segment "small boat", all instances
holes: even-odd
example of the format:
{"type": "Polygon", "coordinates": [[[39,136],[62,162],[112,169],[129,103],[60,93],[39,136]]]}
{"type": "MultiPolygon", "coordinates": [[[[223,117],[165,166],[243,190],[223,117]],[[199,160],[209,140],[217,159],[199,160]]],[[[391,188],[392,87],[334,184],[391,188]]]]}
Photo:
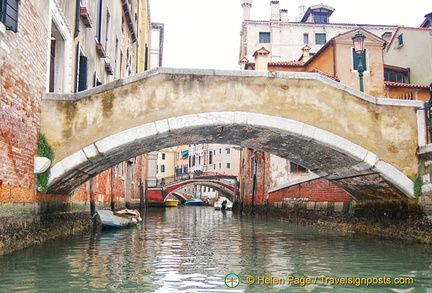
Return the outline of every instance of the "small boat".
{"type": "Polygon", "coordinates": [[[194,206],[200,206],[204,203],[201,199],[197,198],[192,198],[190,199],[185,201],[185,205],[194,206]]]}
{"type": "Polygon", "coordinates": [[[224,205],[225,205],[225,209],[223,210],[232,210],[232,203],[228,198],[224,197],[220,197],[217,202],[214,203],[214,206],[215,210],[222,210],[224,205]]]}
{"type": "Polygon", "coordinates": [[[140,214],[137,210],[123,209],[115,212],[108,210],[98,210],[97,213],[101,221],[103,228],[118,228],[125,227],[138,224],[137,223],[142,221],[140,214]]]}
{"type": "Polygon", "coordinates": [[[165,207],[177,207],[179,202],[178,200],[172,199],[168,199],[166,200],[165,201],[165,207]]]}

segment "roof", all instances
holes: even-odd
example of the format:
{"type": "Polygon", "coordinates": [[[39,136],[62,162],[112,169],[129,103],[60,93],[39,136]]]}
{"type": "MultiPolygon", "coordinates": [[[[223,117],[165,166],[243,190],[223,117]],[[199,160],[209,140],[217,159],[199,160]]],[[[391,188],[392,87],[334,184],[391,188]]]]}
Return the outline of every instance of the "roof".
{"type": "MultiPolygon", "coordinates": [[[[320,26],[336,26],[341,27],[339,26],[364,27],[373,27],[392,28],[397,28],[398,26],[399,25],[379,24],[370,24],[348,23],[332,23],[328,22],[330,23],[319,23],[320,26]]],[[[297,21],[293,21],[285,22],[281,21],[281,25],[289,25],[310,26],[315,26],[318,24],[316,23],[304,23],[297,21]]],[[[265,20],[243,20],[244,25],[245,24],[263,24],[267,25],[275,21],[265,20]]]]}
{"type": "Polygon", "coordinates": [[[429,88],[429,85],[420,85],[404,83],[394,82],[388,81],[384,81],[385,86],[390,87],[408,88],[429,88]]]}
{"type": "Polygon", "coordinates": [[[333,12],[335,9],[332,7],[325,5],[321,3],[321,4],[316,5],[312,6],[309,7],[303,16],[301,20],[302,23],[306,21],[313,12],[315,12],[326,13],[330,18],[330,16],[333,12]]]}
{"type": "Polygon", "coordinates": [[[289,67],[295,67],[302,66],[307,62],[301,61],[279,61],[277,62],[268,62],[268,65],[271,66],[289,67]]]}
{"type": "Polygon", "coordinates": [[[381,40],[384,46],[385,44],[385,40],[384,40],[378,36],[362,28],[358,28],[343,33],[336,36],[331,39],[318,50],[315,54],[311,54],[311,58],[307,61],[306,60],[305,64],[311,63],[314,60],[326,50],[326,48],[334,44],[335,40],[344,36],[347,35],[351,34],[356,31],[361,31],[365,34],[369,36],[371,36],[377,40],[381,40]]]}
{"type": "Polygon", "coordinates": [[[425,28],[430,27],[432,27],[432,12],[430,13],[425,15],[425,19],[420,26],[421,27],[425,28]]]}
{"type": "Polygon", "coordinates": [[[386,69],[395,71],[405,73],[409,72],[411,70],[408,68],[396,66],[385,64],[384,65],[384,69],[386,69]]]}

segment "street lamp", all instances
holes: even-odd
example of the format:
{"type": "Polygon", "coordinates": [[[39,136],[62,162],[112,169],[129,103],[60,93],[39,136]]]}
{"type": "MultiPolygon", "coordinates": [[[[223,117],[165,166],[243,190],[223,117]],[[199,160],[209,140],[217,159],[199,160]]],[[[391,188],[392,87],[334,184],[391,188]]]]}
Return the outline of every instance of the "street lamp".
{"type": "Polygon", "coordinates": [[[364,91],[363,86],[363,71],[364,73],[363,61],[364,47],[365,42],[364,41],[366,37],[359,31],[358,31],[356,35],[352,38],[354,47],[354,50],[358,57],[358,66],[357,70],[359,74],[360,87],[360,91],[363,92],[364,91]]]}

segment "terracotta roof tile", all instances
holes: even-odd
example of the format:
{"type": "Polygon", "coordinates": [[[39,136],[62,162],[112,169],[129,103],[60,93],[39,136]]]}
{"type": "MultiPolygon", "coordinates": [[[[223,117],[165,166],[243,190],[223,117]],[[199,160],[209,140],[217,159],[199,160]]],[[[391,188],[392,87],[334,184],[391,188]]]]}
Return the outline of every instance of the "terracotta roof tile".
{"type": "Polygon", "coordinates": [[[385,86],[389,87],[393,87],[410,88],[429,88],[429,85],[420,85],[404,83],[388,81],[384,81],[385,86]]]}

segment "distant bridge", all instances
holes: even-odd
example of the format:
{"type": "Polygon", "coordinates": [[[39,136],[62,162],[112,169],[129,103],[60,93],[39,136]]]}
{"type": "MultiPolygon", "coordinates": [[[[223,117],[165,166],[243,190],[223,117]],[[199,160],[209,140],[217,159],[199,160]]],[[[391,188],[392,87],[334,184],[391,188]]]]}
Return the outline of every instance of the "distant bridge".
{"type": "Polygon", "coordinates": [[[43,98],[41,129],[54,149],[56,159],[52,168],[48,191],[54,193],[69,193],[90,178],[116,164],[138,155],[171,146],[195,143],[220,143],[236,145],[264,151],[288,159],[309,169],[344,189],[356,198],[385,197],[413,197],[413,179],[418,175],[418,147],[424,143],[424,116],[420,109],[424,106],[421,101],[394,100],[376,98],[347,87],[316,73],[265,72],[255,71],[226,71],[159,68],[75,94],[48,94],[43,98]]]}
{"type": "Polygon", "coordinates": [[[148,198],[147,198],[149,202],[162,202],[164,199],[162,190],[164,188],[166,192],[166,197],[172,194],[176,197],[183,203],[183,199],[174,193],[184,186],[192,185],[196,185],[207,186],[219,192],[233,202],[237,201],[237,191],[235,186],[225,183],[219,180],[209,178],[205,179],[188,179],[180,181],[174,182],[168,184],[163,187],[151,188],[148,191],[148,198]]]}

